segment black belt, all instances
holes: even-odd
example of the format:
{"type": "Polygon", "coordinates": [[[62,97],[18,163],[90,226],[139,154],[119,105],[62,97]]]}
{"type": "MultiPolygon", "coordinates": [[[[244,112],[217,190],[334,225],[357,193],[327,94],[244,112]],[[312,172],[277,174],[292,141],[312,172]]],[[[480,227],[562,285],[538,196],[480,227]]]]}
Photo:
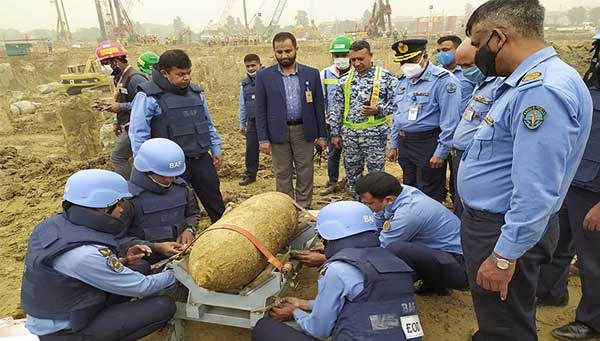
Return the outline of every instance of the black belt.
{"type": "Polygon", "coordinates": [[[460,254],[449,252],[450,255],[454,257],[457,262],[461,265],[464,266],[465,262],[464,260],[464,256],[461,254],[460,254]]]}
{"type": "Polygon", "coordinates": [[[408,132],[401,130],[400,129],[399,135],[400,137],[417,138],[424,138],[428,137],[437,136],[441,132],[441,128],[436,128],[431,130],[418,132],[408,132]]]}
{"type": "Polygon", "coordinates": [[[296,119],[292,120],[288,120],[287,123],[288,126],[293,126],[303,124],[303,120],[301,119],[296,119]]]}

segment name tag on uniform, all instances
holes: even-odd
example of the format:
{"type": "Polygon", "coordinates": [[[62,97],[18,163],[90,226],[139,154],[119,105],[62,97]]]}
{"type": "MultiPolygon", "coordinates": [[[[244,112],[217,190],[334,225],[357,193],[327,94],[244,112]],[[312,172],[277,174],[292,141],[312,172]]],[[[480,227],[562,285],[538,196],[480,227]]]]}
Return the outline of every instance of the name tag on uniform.
{"type": "Polygon", "coordinates": [[[254,100],[255,98],[255,94],[252,94],[251,98],[254,100]]]}
{"type": "Polygon", "coordinates": [[[407,339],[411,339],[424,336],[424,334],[420,322],[419,315],[411,315],[409,316],[401,316],[401,325],[407,339]]]}
{"type": "Polygon", "coordinates": [[[417,103],[413,103],[410,108],[408,114],[408,120],[411,121],[416,121],[417,119],[418,113],[420,109],[420,107],[417,103]]]}
{"type": "Polygon", "coordinates": [[[311,103],[313,102],[313,98],[312,91],[308,90],[306,92],[305,90],[306,101],[307,103],[311,103]]]}
{"type": "Polygon", "coordinates": [[[463,117],[466,121],[471,122],[473,118],[474,114],[474,111],[470,108],[464,112],[463,117]]]}

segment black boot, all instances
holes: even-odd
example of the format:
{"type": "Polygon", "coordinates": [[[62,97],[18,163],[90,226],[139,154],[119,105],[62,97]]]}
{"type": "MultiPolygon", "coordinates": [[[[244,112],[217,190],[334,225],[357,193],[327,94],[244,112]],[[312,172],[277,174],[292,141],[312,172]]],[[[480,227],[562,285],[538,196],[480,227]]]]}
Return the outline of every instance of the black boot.
{"type": "Polygon", "coordinates": [[[256,181],[256,178],[252,178],[252,177],[247,176],[239,182],[240,187],[241,186],[245,186],[250,184],[256,181]]]}
{"type": "Polygon", "coordinates": [[[540,307],[544,306],[548,306],[563,307],[568,305],[569,299],[569,295],[567,291],[566,294],[558,298],[544,298],[536,297],[536,305],[540,307]]]}
{"type": "Polygon", "coordinates": [[[581,341],[594,340],[600,337],[600,332],[594,330],[583,323],[576,321],[568,324],[559,328],[557,328],[552,331],[552,335],[556,338],[560,340],[571,341],[581,341]]]}

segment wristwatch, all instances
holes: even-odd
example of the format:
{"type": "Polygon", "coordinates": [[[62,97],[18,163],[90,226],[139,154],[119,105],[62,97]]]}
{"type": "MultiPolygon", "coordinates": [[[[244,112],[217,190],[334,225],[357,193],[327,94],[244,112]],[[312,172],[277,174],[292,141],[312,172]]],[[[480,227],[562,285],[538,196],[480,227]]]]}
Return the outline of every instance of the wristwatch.
{"type": "Polygon", "coordinates": [[[512,266],[514,266],[515,262],[512,262],[506,259],[501,258],[496,255],[493,251],[490,256],[492,261],[496,264],[496,267],[502,270],[506,270],[510,268],[512,266]]]}

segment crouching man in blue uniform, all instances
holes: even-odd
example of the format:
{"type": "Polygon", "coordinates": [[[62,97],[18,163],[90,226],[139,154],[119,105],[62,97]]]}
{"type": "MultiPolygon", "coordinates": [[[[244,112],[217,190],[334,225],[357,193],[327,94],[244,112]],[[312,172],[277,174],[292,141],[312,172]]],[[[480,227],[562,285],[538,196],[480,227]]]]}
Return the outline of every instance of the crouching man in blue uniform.
{"type": "Polygon", "coordinates": [[[116,257],[117,243],[114,236],[123,232],[125,225],[120,218],[122,211],[121,200],[132,196],[128,191],[126,180],[118,174],[104,170],[83,170],[72,175],[67,181],[64,194],[63,212],[44,220],[35,227],[29,239],[21,290],[21,304],[27,315],[26,328],[43,341],[88,340],[137,340],[163,327],[172,317],[176,310],[174,301],[166,296],[153,296],[163,289],[173,286],[176,282],[172,270],[149,276],[145,276],[126,267],[130,263],[134,263],[151,250],[146,246],[133,246],[123,260],[116,257]],[[130,296],[141,298],[130,302],[130,296]]]}
{"type": "Polygon", "coordinates": [[[317,296],[315,300],[308,301],[295,298],[284,298],[280,304],[272,309],[271,316],[259,320],[252,333],[252,339],[264,341],[277,340],[313,340],[331,337],[335,340],[421,340],[423,333],[417,313],[412,284],[412,269],[388,251],[380,247],[375,223],[370,209],[361,203],[348,201],[341,201],[326,206],[319,213],[317,219],[317,231],[324,240],[324,251],[327,261],[320,271],[317,296]],[[301,331],[293,329],[282,321],[295,320],[301,331]]]}
{"type": "Polygon", "coordinates": [[[145,244],[152,249],[153,253],[143,259],[152,264],[171,256],[181,251],[193,241],[199,216],[199,207],[194,192],[180,176],[186,171],[185,153],[177,143],[163,138],[154,138],[144,142],[141,146],[134,161],[134,166],[129,183],[129,190],[133,196],[129,201],[133,207],[133,216],[129,227],[124,237],[119,239],[120,249],[127,249],[133,245],[145,244]]]}
{"type": "Polygon", "coordinates": [[[362,178],[357,184],[356,191],[361,196],[361,201],[374,211],[376,224],[381,229],[379,237],[381,245],[404,261],[415,270],[416,276],[422,283],[417,289],[417,294],[438,294],[445,295],[449,294],[448,289],[468,289],[468,282],[460,239],[460,220],[448,209],[416,188],[401,184],[394,176],[383,172],[373,172],[362,178]]]}

